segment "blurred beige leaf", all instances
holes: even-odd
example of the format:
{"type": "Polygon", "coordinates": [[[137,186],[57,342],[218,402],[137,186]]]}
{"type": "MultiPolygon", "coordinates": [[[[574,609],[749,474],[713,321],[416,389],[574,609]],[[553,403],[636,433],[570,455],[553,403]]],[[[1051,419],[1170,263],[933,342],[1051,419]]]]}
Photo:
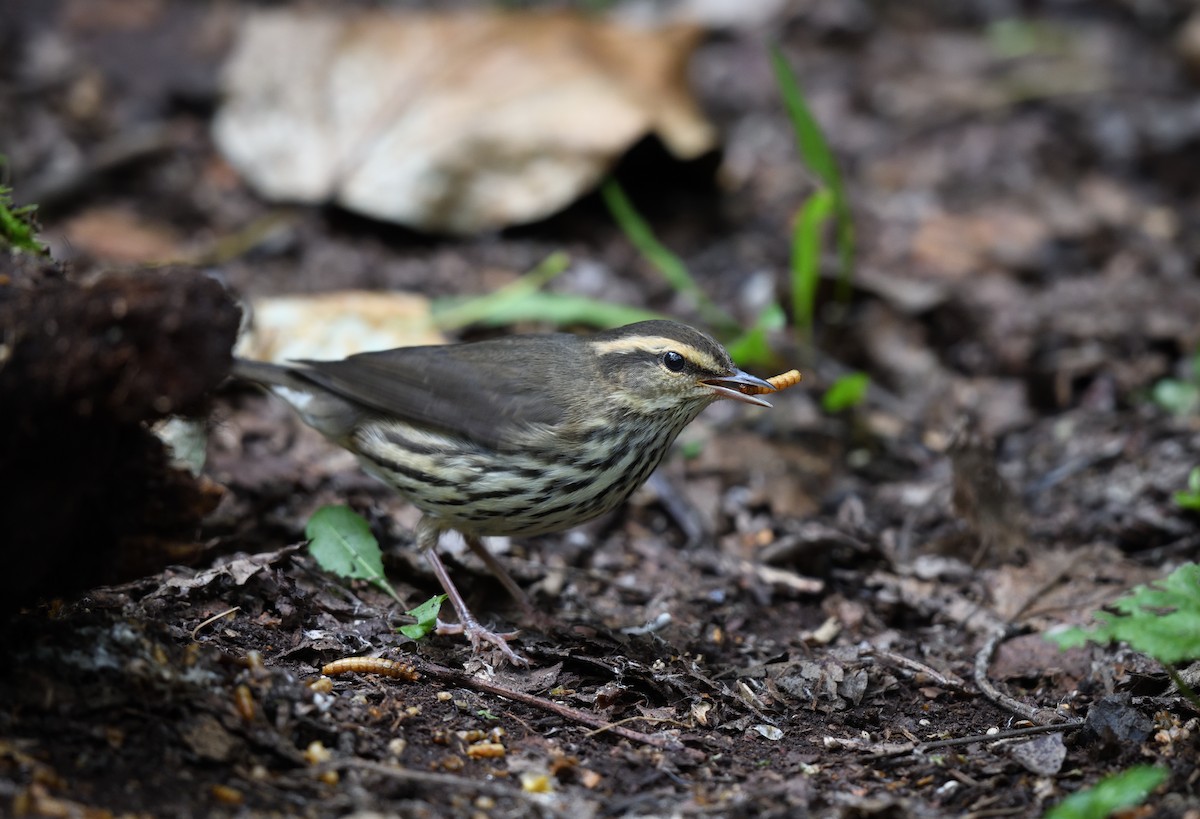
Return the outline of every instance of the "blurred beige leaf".
{"type": "Polygon", "coordinates": [[[64,228],[64,238],[73,251],[83,253],[103,262],[119,264],[133,264],[174,260],[184,256],[182,239],[167,224],[153,221],[121,207],[96,207],[82,212],[68,221],[64,228]]]}
{"type": "Polygon", "coordinates": [[[479,13],[396,15],[371,11],[350,16],[268,10],[250,15],[224,71],[225,101],[215,120],[215,139],[227,158],[263,196],[274,199],[313,203],[331,200],[361,214],[435,232],[470,233],[536,220],[558,211],[593,186],[625,150],[647,133],[656,133],[676,157],[691,159],[713,148],[715,132],[699,111],[686,86],[686,63],[701,34],[697,27],[680,25],[649,31],[568,13],[479,13]]]}
{"type": "Polygon", "coordinates": [[[322,294],[260,298],[251,303],[249,311],[251,319],[249,328],[239,339],[235,352],[239,357],[280,362],[299,359],[338,359],[354,353],[408,346],[445,343],[445,338],[432,325],[428,300],[415,294],[362,291],[341,291],[322,294]]]}

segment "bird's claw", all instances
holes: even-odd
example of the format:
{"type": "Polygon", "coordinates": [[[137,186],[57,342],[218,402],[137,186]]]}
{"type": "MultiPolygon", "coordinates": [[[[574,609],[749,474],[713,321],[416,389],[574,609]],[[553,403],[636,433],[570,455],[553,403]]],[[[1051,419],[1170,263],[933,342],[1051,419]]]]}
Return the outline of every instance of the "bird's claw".
{"type": "Polygon", "coordinates": [[[521,666],[528,666],[530,661],[514,651],[508,644],[508,640],[513,639],[520,635],[518,631],[507,632],[495,632],[484,627],[476,621],[469,621],[465,623],[445,623],[439,619],[437,622],[436,633],[440,635],[465,635],[470,643],[473,652],[478,653],[482,643],[490,643],[501,651],[505,658],[514,665],[521,666]]]}

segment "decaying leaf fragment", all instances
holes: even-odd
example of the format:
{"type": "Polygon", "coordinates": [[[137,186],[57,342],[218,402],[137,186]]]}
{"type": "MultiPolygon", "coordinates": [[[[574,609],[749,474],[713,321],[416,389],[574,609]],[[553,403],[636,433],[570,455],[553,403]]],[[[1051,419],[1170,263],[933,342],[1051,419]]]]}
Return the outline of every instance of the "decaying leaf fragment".
{"type": "Polygon", "coordinates": [[[536,220],[559,210],[595,184],[624,150],[648,133],[656,133],[676,157],[691,159],[714,147],[714,131],[698,110],[684,82],[687,60],[701,33],[692,25],[648,31],[569,13],[335,14],[282,10],[252,13],[224,70],[225,100],[213,126],[219,148],[257,190],[267,198],[314,203],[333,200],[352,211],[430,231],[470,233],[536,220]]]}

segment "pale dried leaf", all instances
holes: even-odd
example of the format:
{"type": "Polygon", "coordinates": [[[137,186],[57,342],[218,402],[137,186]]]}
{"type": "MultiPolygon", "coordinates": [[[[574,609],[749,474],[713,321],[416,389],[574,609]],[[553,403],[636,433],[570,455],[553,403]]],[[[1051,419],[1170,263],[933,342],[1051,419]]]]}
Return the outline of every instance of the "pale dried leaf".
{"type": "Polygon", "coordinates": [[[685,64],[701,32],[692,25],[647,31],[568,13],[357,14],[352,16],[271,10],[249,16],[225,72],[226,99],[214,123],[217,145],[253,186],[268,198],[315,203],[330,200],[372,217],[439,232],[472,233],[535,220],[556,212],[593,186],[628,147],[648,133],[655,132],[678,158],[691,159],[714,147],[714,131],[699,112],[685,85],[685,64]]]}
{"type": "Polygon", "coordinates": [[[445,343],[445,338],[431,325],[428,300],[415,294],[360,291],[341,291],[308,296],[292,296],[257,299],[250,306],[251,325],[238,341],[236,355],[256,360],[281,361],[304,359],[337,359],[359,352],[425,344],[445,343]]]}

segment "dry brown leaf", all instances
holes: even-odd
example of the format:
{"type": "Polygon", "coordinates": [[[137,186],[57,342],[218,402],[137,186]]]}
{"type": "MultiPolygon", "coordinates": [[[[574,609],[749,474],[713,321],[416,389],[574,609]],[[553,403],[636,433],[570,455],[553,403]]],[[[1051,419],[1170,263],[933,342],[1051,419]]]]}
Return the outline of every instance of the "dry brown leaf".
{"type": "Polygon", "coordinates": [[[1045,222],[1013,205],[987,208],[975,213],[959,214],[935,214],[923,221],[913,239],[912,252],[914,261],[929,273],[953,281],[971,276],[989,268],[1031,264],[1039,250],[1050,237],[1050,229],[1045,222]]]}
{"type": "Polygon", "coordinates": [[[111,263],[130,264],[176,260],[184,256],[179,237],[165,224],[151,222],[127,210],[120,208],[97,208],[82,212],[65,225],[65,238],[70,246],[98,260],[111,263]]]}
{"type": "Polygon", "coordinates": [[[680,158],[693,158],[714,147],[714,133],[686,89],[685,66],[701,32],[692,25],[646,31],[569,13],[473,13],[396,15],[371,11],[351,16],[270,10],[250,16],[225,71],[226,99],[213,128],[220,149],[258,191],[268,198],[315,203],[330,200],[369,216],[437,232],[471,233],[539,219],[556,212],[593,186],[629,146],[652,131],[680,158]]]}

